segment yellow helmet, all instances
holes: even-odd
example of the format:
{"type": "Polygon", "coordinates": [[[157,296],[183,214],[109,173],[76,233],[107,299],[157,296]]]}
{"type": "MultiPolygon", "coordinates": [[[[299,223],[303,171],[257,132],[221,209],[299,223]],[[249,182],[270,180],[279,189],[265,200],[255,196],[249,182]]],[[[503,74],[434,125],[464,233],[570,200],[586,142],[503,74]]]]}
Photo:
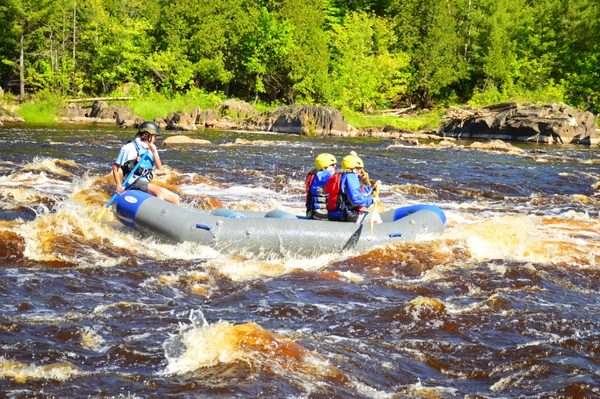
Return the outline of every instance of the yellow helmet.
{"type": "Polygon", "coordinates": [[[364,165],[362,160],[358,156],[351,154],[344,157],[341,164],[341,168],[344,170],[349,169],[360,168],[364,168],[364,165]]]}
{"type": "Polygon", "coordinates": [[[317,170],[320,170],[328,167],[337,163],[337,161],[335,157],[331,154],[327,153],[321,153],[316,157],[315,162],[315,166],[317,170]]]}

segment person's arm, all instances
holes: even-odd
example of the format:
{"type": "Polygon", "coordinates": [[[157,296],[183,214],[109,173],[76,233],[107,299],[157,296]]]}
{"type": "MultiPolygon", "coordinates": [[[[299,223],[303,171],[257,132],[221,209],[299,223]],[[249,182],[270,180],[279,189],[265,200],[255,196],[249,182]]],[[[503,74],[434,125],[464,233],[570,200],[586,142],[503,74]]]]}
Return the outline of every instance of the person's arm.
{"type": "Polygon", "coordinates": [[[113,178],[115,182],[116,186],[116,190],[119,194],[120,193],[124,191],[122,184],[120,173],[120,165],[116,163],[115,163],[112,170],[113,178]]]}
{"type": "Polygon", "coordinates": [[[161,169],[162,167],[162,163],[159,156],[157,149],[154,143],[152,142],[148,142],[148,147],[150,152],[152,153],[154,165],[157,169],[161,169]]]}
{"type": "Polygon", "coordinates": [[[358,206],[370,207],[373,203],[373,199],[370,197],[361,193],[361,184],[357,175],[353,174],[347,174],[347,194],[348,198],[353,205],[358,206]]]}
{"type": "Polygon", "coordinates": [[[129,154],[127,148],[127,144],[121,148],[117,157],[113,165],[112,171],[113,177],[116,186],[116,190],[119,194],[123,191],[122,184],[121,175],[120,171],[121,167],[128,159],[129,154]]]}

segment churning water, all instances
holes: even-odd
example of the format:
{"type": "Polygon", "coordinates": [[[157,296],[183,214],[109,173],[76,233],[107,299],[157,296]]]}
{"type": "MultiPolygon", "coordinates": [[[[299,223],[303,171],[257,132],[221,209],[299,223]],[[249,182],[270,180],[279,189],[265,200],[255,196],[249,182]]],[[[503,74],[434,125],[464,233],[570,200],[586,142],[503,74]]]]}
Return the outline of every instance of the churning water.
{"type": "Polygon", "coordinates": [[[521,147],[509,152],[470,149],[463,141],[454,146],[424,143],[408,148],[386,139],[312,138],[284,135],[213,132],[189,134],[212,144],[159,148],[166,167],[156,179],[182,194],[184,206],[205,209],[222,205],[233,209],[303,211],[303,179],[318,152],[331,152],[340,158],[355,149],[362,157],[371,176],[382,181],[381,199],[386,209],[427,202],[443,208],[449,220],[442,237],[375,249],[366,253],[334,253],[316,258],[253,256],[242,253],[225,254],[196,244],[170,244],[129,230],[108,213],[100,223],[97,217],[113,190],[110,169],[121,145],[134,134],[130,131],[101,127],[15,127],[0,128],[0,396],[10,398],[88,397],[93,398],[417,398],[600,397],[600,150],[583,147],[521,147]]]}

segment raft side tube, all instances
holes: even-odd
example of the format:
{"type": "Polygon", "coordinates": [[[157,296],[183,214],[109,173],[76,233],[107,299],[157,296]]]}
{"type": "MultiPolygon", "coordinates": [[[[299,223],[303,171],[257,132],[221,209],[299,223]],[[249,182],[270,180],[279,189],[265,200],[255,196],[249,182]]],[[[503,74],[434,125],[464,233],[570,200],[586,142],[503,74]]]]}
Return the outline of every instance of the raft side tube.
{"type": "Polygon", "coordinates": [[[144,230],[176,242],[192,241],[207,245],[213,244],[216,229],[218,221],[229,220],[236,221],[245,219],[228,219],[211,215],[207,213],[194,209],[182,208],[176,205],[160,199],[153,197],[145,201],[137,213],[136,218],[136,224],[144,230]]]}
{"type": "MultiPolygon", "coordinates": [[[[445,218],[442,211],[433,206],[417,206],[402,208],[381,213],[389,221],[370,226],[368,220],[362,224],[313,220],[306,219],[281,211],[272,213],[275,217],[266,217],[265,212],[244,211],[245,218],[232,218],[214,215],[194,209],[184,208],[167,202],[140,192],[140,198],[144,198],[133,212],[122,204],[117,207],[121,210],[126,209],[127,213],[118,218],[126,224],[169,241],[179,242],[190,241],[210,246],[216,250],[235,253],[276,254],[282,255],[293,254],[308,256],[352,250],[362,251],[392,242],[407,242],[417,240],[420,235],[438,234],[443,232],[445,218]],[[392,222],[393,216],[405,215],[392,222]],[[133,218],[133,222],[125,223],[133,218]]],[[[120,197],[119,202],[125,201],[120,197]]]]}
{"type": "Polygon", "coordinates": [[[187,209],[157,198],[140,190],[126,190],[116,201],[115,211],[117,219],[125,225],[140,231],[152,234],[168,241],[180,242],[187,241],[195,241],[208,245],[212,244],[214,237],[214,229],[218,220],[223,218],[212,216],[207,213],[192,209],[187,209]]]}
{"type": "Polygon", "coordinates": [[[269,218],[288,219],[298,219],[302,218],[298,216],[282,210],[272,210],[265,214],[264,218],[269,218]]]}
{"type": "Polygon", "coordinates": [[[247,216],[246,214],[240,211],[223,208],[217,208],[212,211],[211,214],[215,216],[219,216],[224,217],[231,219],[237,219],[246,218],[247,216]]]}
{"type": "Polygon", "coordinates": [[[432,205],[423,204],[414,205],[398,208],[393,211],[393,221],[401,219],[418,211],[425,210],[430,211],[436,213],[445,226],[446,221],[446,217],[443,211],[439,207],[432,205]]]}
{"type": "Polygon", "coordinates": [[[125,225],[134,228],[136,228],[135,218],[138,211],[143,202],[152,196],[145,192],[138,190],[127,190],[120,195],[116,202],[116,210],[115,215],[118,220],[125,225]]]}

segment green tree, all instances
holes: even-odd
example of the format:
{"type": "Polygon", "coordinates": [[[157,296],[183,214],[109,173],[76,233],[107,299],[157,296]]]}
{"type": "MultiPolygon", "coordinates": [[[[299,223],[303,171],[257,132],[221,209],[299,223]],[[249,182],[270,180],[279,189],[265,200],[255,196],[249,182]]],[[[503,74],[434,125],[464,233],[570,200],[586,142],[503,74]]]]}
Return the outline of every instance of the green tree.
{"type": "Polygon", "coordinates": [[[293,45],[291,24],[286,21],[279,21],[275,15],[264,7],[259,10],[254,29],[243,38],[241,50],[242,63],[248,76],[253,82],[254,97],[255,103],[260,93],[266,93],[265,85],[272,88],[278,84],[282,74],[286,74],[285,68],[286,58],[290,52],[293,45]]]}
{"type": "Polygon", "coordinates": [[[524,5],[521,0],[495,0],[485,3],[489,7],[484,10],[486,14],[486,23],[483,25],[481,41],[484,45],[482,64],[483,73],[489,81],[499,87],[512,85],[517,71],[517,46],[516,33],[519,29],[519,25],[521,18],[521,11],[524,5]]]}
{"type": "Polygon", "coordinates": [[[378,106],[387,106],[406,90],[406,83],[407,75],[403,72],[408,64],[408,58],[405,54],[391,51],[397,38],[389,28],[386,20],[375,16],[371,16],[363,12],[355,12],[348,14],[343,25],[333,26],[332,35],[331,86],[330,101],[335,104],[359,110],[366,111],[378,106]]]}
{"type": "Polygon", "coordinates": [[[546,87],[548,82],[554,78],[558,60],[557,44],[557,25],[560,19],[558,3],[554,0],[538,0],[530,5],[524,4],[516,4],[520,9],[516,11],[519,19],[519,24],[513,27],[516,33],[515,38],[517,45],[515,53],[515,60],[517,67],[515,77],[521,86],[536,89],[546,87]]]}
{"type": "Polygon", "coordinates": [[[562,0],[557,2],[559,21],[557,28],[557,58],[560,63],[554,76],[556,80],[562,79],[563,83],[566,87],[569,99],[571,103],[588,109],[596,113],[600,112],[600,4],[593,0],[562,0]]]}
{"type": "Polygon", "coordinates": [[[141,16],[143,9],[143,3],[139,1],[121,0],[90,0],[80,14],[79,53],[80,66],[78,70],[85,75],[84,90],[99,93],[106,93],[115,89],[125,82],[135,82],[143,86],[150,85],[151,68],[148,62],[148,57],[152,49],[152,40],[148,33],[151,29],[150,23],[141,16]]]}
{"type": "Polygon", "coordinates": [[[162,18],[160,26],[156,28],[157,46],[159,50],[168,51],[185,57],[193,64],[195,86],[202,87],[209,90],[224,90],[229,96],[246,89],[247,85],[243,80],[245,70],[240,57],[240,43],[242,39],[252,28],[252,20],[255,16],[250,13],[253,3],[248,0],[222,0],[191,2],[187,0],[177,0],[170,2],[164,2],[161,13],[162,18]]]}
{"type": "Polygon", "coordinates": [[[432,98],[441,99],[450,95],[454,86],[459,84],[469,76],[465,50],[467,41],[461,24],[470,23],[468,10],[459,0],[447,0],[443,2],[432,0],[392,0],[389,5],[388,12],[393,22],[395,31],[399,36],[398,45],[399,49],[409,54],[411,61],[411,71],[410,92],[423,106],[432,106],[432,98]]]}
{"type": "MultiPolygon", "coordinates": [[[[12,20],[3,22],[5,29],[6,37],[2,42],[7,54],[3,57],[3,64],[10,68],[7,73],[18,71],[20,85],[19,92],[22,99],[25,94],[25,84],[35,83],[30,81],[27,72],[31,70],[33,65],[39,65],[46,70],[46,66],[43,60],[48,57],[50,48],[48,38],[53,14],[59,9],[57,0],[7,0],[0,6],[12,20]],[[18,53],[18,59],[12,58],[18,53]]],[[[37,89],[33,85],[30,89],[37,89]]]]}
{"type": "Polygon", "coordinates": [[[323,27],[325,23],[324,0],[283,0],[276,10],[282,19],[289,21],[293,26],[292,32],[294,45],[287,54],[286,59],[287,78],[283,80],[279,93],[287,102],[302,101],[310,102],[323,101],[325,94],[324,92],[328,77],[329,51],[327,44],[327,35],[323,27]]]}
{"type": "Polygon", "coordinates": [[[0,81],[6,84],[18,73],[19,63],[19,45],[22,28],[18,22],[20,19],[22,12],[20,8],[20,1],[14,0],[2,0],[0,3],[0,14],[3,18],[0,18],[0,31],[3,33],[0,36],[0,81]]]}

